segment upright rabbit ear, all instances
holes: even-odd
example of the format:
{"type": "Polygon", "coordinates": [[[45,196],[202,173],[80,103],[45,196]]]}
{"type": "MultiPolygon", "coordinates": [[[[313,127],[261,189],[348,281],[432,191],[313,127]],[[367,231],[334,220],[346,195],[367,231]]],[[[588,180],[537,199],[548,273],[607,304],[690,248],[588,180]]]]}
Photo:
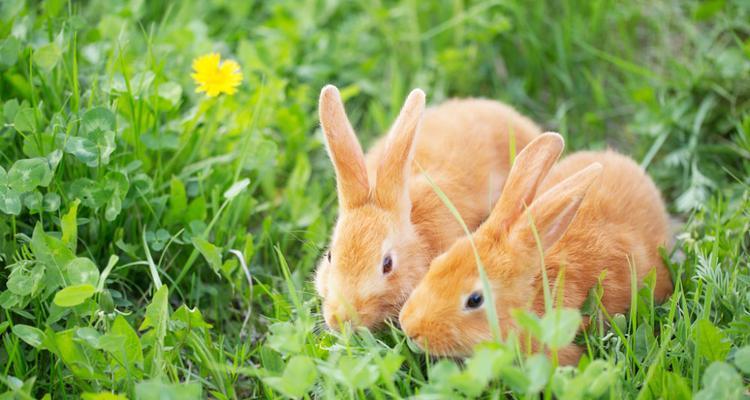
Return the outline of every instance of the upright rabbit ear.
{"type": "Polygon", "coordinates": [[[537,198],[528,209],[523,217],[515,222],[511,240],[530,245],[536,244],[536,240],[533,229],[535,229],[541,242],[542,248],[546,250],[557,242],[567,230],[574,219],[591,184],[601,175],[602,165],[598,163],[594,163],[559,183],[537,198]]]}
{"type": "Polygon", "coordinates": [[[363,151],[348,120],[338,89],[330,84],[322,89],[319,102],[319,111],[322,128],[325,135],[328,152],[332,160],[336,172],[338,193],[340,205],[344,208],[355,208],[367,202],[369,198],[369,184],[363,151]]]}
{"type": "Polygon", "coordinates": [[[387,137],[383,155],[377,167],[377,175],[375,181],[375,198],[377,203],[384,208],[397,208],[407,194],[406,184],[410,174],[411,164],[413,157],[415,139],[419,129],[425,105],[425,93],[419,89],[414,89],[408,96],[400,113],[387,137]]]}
{"type": "Polygon", "coordinates": [[[548,132],[539,136],[529,143],[517,156],[505,183],[500,197],[488,219],[486,226],[493,231],[501,230],[506,232],[510,226],[532,202],[536,194],[537,189],[561,154],[564,146],[564,142],[560,134],[548,132]]]}

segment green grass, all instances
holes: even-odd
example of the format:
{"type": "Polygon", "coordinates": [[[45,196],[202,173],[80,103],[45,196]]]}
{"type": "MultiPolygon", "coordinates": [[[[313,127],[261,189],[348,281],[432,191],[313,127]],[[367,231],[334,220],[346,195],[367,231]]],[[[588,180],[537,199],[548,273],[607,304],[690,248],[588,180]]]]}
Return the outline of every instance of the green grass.
{"type": "MultiPolygon", "coordinates": [[[[750,177],[750,7],[742,0],[678,1],[357,1],[243,2],[226,0],[164,3],[156,1],[2,1],[0,5],[0,261],[0,385],[1,398],[75,398],[110,392],[133,398],[365,397],[606,398],[747,398],[750,379],[750,177]],[[316,114],[318,90],[327,82],[341,86],[351,120],[366,145],[388,128],[410,88],[422,87],[433,104],[452,96],[481,96],[504,100],[565,138],[569,150],[614,147],[635,157],[657,181],[673,215],[683,222],[676,230],[676,249],[668,255],[677,288],[666,304],[654,304],[648,287],[637,289],[629,315],[606,315],[595,290],[583,312],[593,317],[590,330],[574,339],[589,349],[578,367],[557,367],[544,355],[521,356],[515,342],[487,345],[466,361],[428,358],[412,349],[398,329],[331,334],[325,330],[310,279],[337,214],[333,172],[324,151],[316,114]],[[236,95],[210,99],[194,92],[190,61],[213,50],[240,63],[245,80],[236,95]]],[[[526,325],[549,332],[549,344],[571,341],[579,313],[562,310],[540,320],[527,315],[526,325]]]]}

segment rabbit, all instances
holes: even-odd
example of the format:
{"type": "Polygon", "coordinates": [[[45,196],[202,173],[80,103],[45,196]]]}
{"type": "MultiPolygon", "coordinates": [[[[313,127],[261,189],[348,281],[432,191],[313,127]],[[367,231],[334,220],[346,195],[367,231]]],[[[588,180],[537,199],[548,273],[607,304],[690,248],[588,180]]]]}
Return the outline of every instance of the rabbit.
{"type": "MultiPolygon", "coordinates": [[[[554,285],[559,271],[564,268],[562,288],[551,287],[552,294],[562,290],[553,304],[579,309],[604,270],[602,303],[610,314],[624,312],[630,306],[631,286],[631,270],[630,263],[634,263],[639,284],[649,271],[656,269],[655,300],[662,301],[670,295],[673,289],[670,275],[659,253],[659,247],[666,245],[669,239],[668,215],[659,191],[645,172],[630,158],[610,150],[597,152],[587,151],[575,153],[555,164],[563,148],[563,140],[557,133],[545,133],[531,142],[518,154],[499,199],[490,216],[471,236],[488,277],[502,336],[506,336],[511,330],[525,338],[511,316],[512,309],[527,309],[541,316],[545,310],[541,270],[546,267],[550,285],[554,285]]],[[[431,355],[460,357],[470,355],[475,344],[493,339],[484,309],[484,295],[470,239],[465,235],[432,261],[428,272],[402,307],[399,320],[404,333],[419,347],[428,349],[431,355]]],[[[583,351],[578,345],[569,345],[558,352],[560,364],[575,364],[583,351]]]]}
{"type": "Polygon", "coordinates": [[[321,298],[324,320],[330,329],[337,330],[345,323],[374,329],[383,325],[386,320],[396,318],[402,304],[425,273],[432,258],[447,249],[464,231],[435,192],[431,181],[440,188],[453,203],[469,228],[474,229],[487,217],[500,193],[509,169],[510,135],[514,137],[516,148],[520,149],[542,132],[537,125],[508,106],[498,102],[482,99],[451,100],[425,111],[425,93],[417,88],[409,94],[395,122],[386,136],[379,139],[365,157],[346,115],[338,90],[332,84],[322,88],[319,105],[320,120],[328,152],[336,173],[339,213],[329,246],[316,268],[315,287],[321,298]]]}

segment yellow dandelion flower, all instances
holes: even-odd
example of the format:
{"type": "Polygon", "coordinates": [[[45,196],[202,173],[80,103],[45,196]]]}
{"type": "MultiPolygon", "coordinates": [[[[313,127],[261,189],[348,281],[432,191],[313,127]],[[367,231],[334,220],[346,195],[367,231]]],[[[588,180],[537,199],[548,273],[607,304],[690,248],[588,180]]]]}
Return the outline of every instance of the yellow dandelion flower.
{"type": "Polygon", "coordinates": [[[242,81],[242,76],[239,64],[232,60],[221,61],[221,56],[217,53],[210,53],[195,59],[192,64],[193,72],[191,76],[197,84],[196,93],[205,92],[208,97],[215,97],[222,93],[229,95],[233,95],[237,91],[237,87],[242,81]]]}

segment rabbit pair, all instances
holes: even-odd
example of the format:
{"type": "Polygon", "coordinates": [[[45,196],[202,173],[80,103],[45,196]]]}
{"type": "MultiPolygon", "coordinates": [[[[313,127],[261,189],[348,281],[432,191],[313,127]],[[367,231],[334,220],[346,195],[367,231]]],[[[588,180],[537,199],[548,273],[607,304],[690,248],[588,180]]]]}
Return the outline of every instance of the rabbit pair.
{"type": "Polygon", "coordinates": [[[337,330],[344,321],[372,328],[397,315],[403,303],[426,273],[432,259],[443,252],[464,234],[463,228],[435,191],[434,186],[439,187],[454,205],[469,229],[475,229],[486,219],[499,196],[508,174],[513,143],[519,150],[542,132],[534,123],[508,106],[494,101],[477,99],[452,100],[425,111],[425,95],[419,88],[411,92],[389,133],[378,141],[365,156],[346,115],[338,90],[330,85],[322,89],[319,106],[320,119],[328,151],[336,172],[339,214],[328,250],[320,261],[315,278],[316,289],[322,298],[323,315],[328,326],[337,330]]]}
{"type": "MultiPolygon", "coordinates": [[[[433,260],[425,277],[413,291],[400,313],[400,324],[405,333],[420,347],[427,347],[432,355],[468,356],[477,343],[492,339],[490,326],[482,308],[486,305],[470,239],[474,242],[489,279],[498,319],[503,335],[512,330],[521,334],[510,313],[514,309],[528,309],[541,316],[545,309],[542,284],[542,268],[546,269],[550,282],[554,283],[558,274],[564,272],[560,294],[563,307],[580,308],[604,270],[602,303],[610,314],[624,312],[630,305],[632,264],[639,283],[650,270],[656,269],[655,300],[664,300],[672,291],[672,282],[658,249],[668,243],[668,217],[658,189],[644,171],[629,158],[611,151],[575,153],[555,164],[563,149],[563,139],[555,133],[545,133],[531,142],[518,155],[512,167],[499,200],[488,218],[471,236],[458,239],[448,251],[433,260]]],[[[569,364],[577,362],[582,351],[577,345],[571,345],[559,351],[560,363],[569,364]]]]}

